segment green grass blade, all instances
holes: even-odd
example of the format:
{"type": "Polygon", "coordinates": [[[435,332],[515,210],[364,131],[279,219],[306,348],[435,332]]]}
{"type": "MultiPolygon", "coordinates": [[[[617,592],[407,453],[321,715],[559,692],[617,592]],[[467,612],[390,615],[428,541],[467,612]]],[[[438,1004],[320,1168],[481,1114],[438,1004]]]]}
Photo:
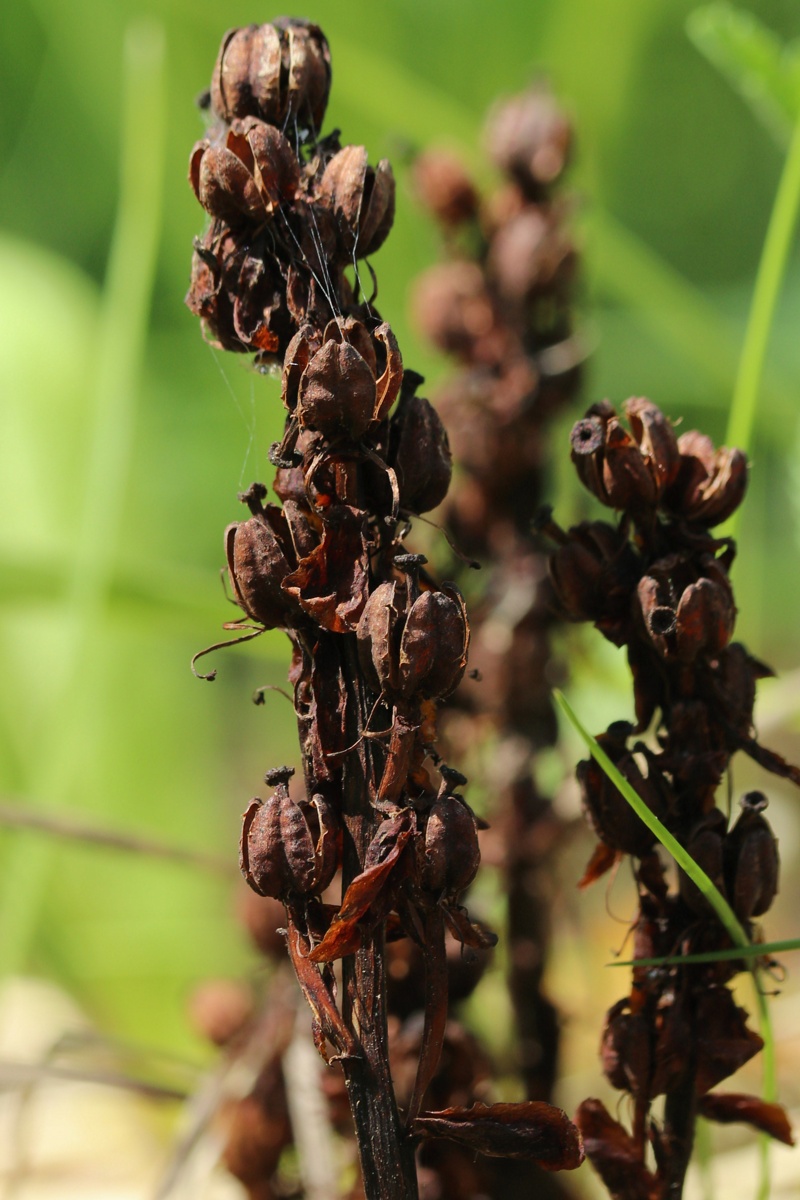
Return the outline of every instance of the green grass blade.
{"type": "Polygon", "coordinates": [[[685,849],[654,814],[605,753],[594,737],[587,731],[560,690],[554,689],[554,697],[569,721],[585,743],[589,752],[645,824],[668,851],[712,907],[726,930],[737,946],[748,947],[750,943],[745,931],[725,899],[707,875],[691,857],[685,849]]]}
{"type": "Polygon", "coordinates": [[[646,958],[612,962],[605,965],[611,967],[644,967],[697,964],[745,959],[757,959],[768,955],[800,950],[800,937],[767,943],[751,943],[746,946],[686,955],[665,956],[658,958],[646,958]]]}

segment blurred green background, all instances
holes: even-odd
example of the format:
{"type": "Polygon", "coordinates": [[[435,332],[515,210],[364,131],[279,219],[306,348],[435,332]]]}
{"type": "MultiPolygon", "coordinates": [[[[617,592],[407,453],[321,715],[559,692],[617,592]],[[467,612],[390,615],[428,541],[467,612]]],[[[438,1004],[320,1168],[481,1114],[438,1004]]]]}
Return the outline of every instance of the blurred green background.
{"type": "MultiPolygon", "coordinates": [[[[282,422],[277,383],[203,344],[197,322],[184,307],[192,240],[204,218],[185,180],[188,153],[204,124],[192,101],[207,84],[223,29],[278,14],[241,3],[19,0],[0,30],[0,508],[0,641],[1,645],[0,801],[73,816],[234,860],[239,815],[269,767],[297,757],[291,706],[273,692],[260,709],[249,702],[255,686],[284,681],[288,646],[276,633],[220,657],[214,685],[192,678],[189,656],[218,637],[229,612],[220,583],[223,527],[239,515],[236,490],[271,473],[264,457],[282,422]]],[[[594,348],[584,400],[647,393],[673,417],[722,439],[752,285],[782,161],[781,151],[685,35],[686,0],[428,0],[320,1],[303,13],[321,24],[331,43],[335,76],[326,126],[395,163],[399,187],[395,232],[373,262],[380,279],[379,307],[398,333],[405,361],[435,379],[448,369],[424,346],[407,317],[407,291],[413,279],[439,252],[437,235],[415,206],[406,168],[411,150],[435,143],[457,148],[487,183],[479,130],[491,100],[544,73],[576,121],[575,224],[585,261],[582,328],[594,348]]],[[[198,1053],[183,1012],[191,985],[208,975],[235,974],[253,962],[234,919],[235,876],[143,856],[104,851],[11,828],[0,830],[0,969],[54,977],[64,984],[105,1031],[164,1048],[198,1053]]],[[[752,449],[753,471],[735,574],[741,639],[784,673],[798,669],[799,426],[798,421],[800,271],[794,255],[776,322],[752,449]]],[[[573,702],[596,729],[631,710],[623,671],[591,638],[575,638],[573,702]]],[[[786,684],[764,689],[772,743],[787,748],[797,728],[798,695],[786,684]]],[[[800,14],[794,0],[764,0],[748,8],[786,38],[800,34],[800,14]]],[[[566,521],[585,511],[562,451],[552,484],[566,521]]],[[[786,870],[797,823],[787,805],[780,819],[786,870]]],[[[777,921],[773,936],[797,934],[777,921]]]]}

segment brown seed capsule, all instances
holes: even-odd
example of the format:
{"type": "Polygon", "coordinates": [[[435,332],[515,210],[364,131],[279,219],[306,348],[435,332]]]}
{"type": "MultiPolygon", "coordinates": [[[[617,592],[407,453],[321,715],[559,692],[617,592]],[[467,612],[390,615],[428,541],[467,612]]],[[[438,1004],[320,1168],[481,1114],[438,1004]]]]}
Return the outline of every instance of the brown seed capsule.
{"type": "Polygon", "coordinates": [[[625,430],[612,407],[606,401],[592,406],[584,419],[576,423],[571,434],[572,456],[582,482],[602,503],[617,509],[652,507],[657,504],[664,490],[675,477],[680,464],[677,442],[672,427],[657,407],[643,398],[633,398],[623,406],[631,424],[632,435],[625,430]]]}
{"type": "Polygon", "coordinates": [[[395,207],[395,183],[389,160],[381,160],[375,168],[369,166],[366,148],[349,144],[335,154],[326,167],[319,185],[318,198],[333,214],[337,224],[339,238],[344,254],[362,259],[377,250],[386,239],[393,223],[395,207]]]}
{"type": "Polygon", "coordinates": [[[276,785],[273,794],[266,803],[254,798],[244,815],[240,851],[240,868],[248,884],[259,894],[285,900],[289,897],[318,895],[331,881],[338,865],[338,822],[333,809],[323,796],[315,795],[309,803],[298,804],[290,797],[287,784],[293,772],[289,767],[267,773],[267,782],[276,785]]]}
{"type": "Polygon", "coordinates": [[[534,300],[537,296],[546,295],[550,303],[566,300],[575,273],[576,253],[571,241],[565,236],[560,213],[534,206],[527,206],[523,211],[500,227],[492,239],[487,262],[487,272],[502,296],[516,305],[534,300]]]}
{"type": "Polygon", "coordinates": [[[621,644],[627,639],[628,614],[631,595],[641,571],[639,559],[630,542],[625,529],[597,521],[583,523],[568,530],[568,538],[550,558],[549,568],[556,595],[570,620],[594,620],[612,641],[621,644]]]}
{"type": "Polygon", "coordinates": [[[414,183],[422,204],[445,226],[457,226],[475,217],[478,209],[478,195],[462,164],[454,155],[442,150],[432,150],[423,153],[415,160],[413,171],[414,183]]]}
{"type": "Polygon", "coordinates": [[[743,921],[760,916],[769,909],[778,890],[779,860],[777,842],[768,823],[762,814],[768,803],[767,799],[761,792],[749,792],[741,800],[741,813],[725,842],[725,874],[730,898],[736,915],[743,921]]]}
{"type": "Polygon", "coordinates": [[[400,642],[398,670],[398,688],[402,697],[442,698],[450,694],[462,679],[466,668],[469,639],[469,629],[462,597],[455,587],[445,585],[441,592],[424,592],[414,601],[407,615],[400,642]]]}
{"type": "Polygon", "coordinates": [[[734,628],[736,612],[731,585],[722,562],[707,554],[697,559],[682,553],[674,553],[654,562],[638,585],[636,603],[648,637],[662,657],[688,663],[693,662],[699,654],[716,655],[728,644],[734,628]]]}
{"type": "Polygon", "coordinates": [[[427,399],[414,395],[403,401],[393,422],[392,439],[397,439],[389,460],[397,475],[401,507],[414,513],[423,513],[435,508],[444,500],[448,490],[452,473],[452,457],[446,430],[436,411],[427,399]]]}
{"type": "Polygon", "coordinates": [[[244,523],[230,524],[224,532],[230,582],[237,601],[247,615],[267,628],[281,627],[294,606],[280,585],[293,568],[291,561],[291,542],[285,516],[280,508],[270,505],[244,523]]]}
{"type": "MultiPolygon", "coordinates": [[[[580,761],[576,769],[585,816],[601,841],[611,849],[642,858],[650,851],[655,842],[655,836],[641,820],[595,760],[580,761]]],[[[597,738],[599,744],[651,810],[661,819],[665,816],[666,807],[660,781],[643,776],[636,760],[627,748],[627,739],[633,729],[627,722],[620,721],[614,723],[597,738]]]]}
{"type": "Polygon", "coordinates": [[[191,286],[185,301],[190,310],[201,318],[207,339],[216,347],[241,352],[259,351],[263,356],[282,352],[291,337],[292,325],[286,305],[285,283],[277,270],[258,251],[258,245],[243,244],[224,222],[215,220],[203,238],[196,241],[192,264],[191,286]]]}
{"type": "Polygon", "coordinates": [[[438,265],[426,271],[416,283],[412,301],[416,322],[421,331],[443,351],[457,356],[469,363],[500,363],[508,351],[508,335],[495,312],[481,268],[475,263],[456,261],[438,265]]]}
{"type": "MultiPolygon", "coordinates": [[[[691,831],[686,847],[689,854],[711,880],[723,896],[727,896],[723,870],[723,860],[725,852],[725,838],[727,830],[727,819],[724,813],[715,807],[691,831]]],[[[679,875],[680,895],[686,905],[699,915],[707,917],[711,914],[711,906],[696,886],[681,869],[679,875]]]]}
{"type": "Polygon", "coordinates": [[[690,431],[679,437],[680,467],[676,478],[665,497],[665,506],[688,521],[707,526],[713,526],[727,519],[742,501],[747,485],[747,457],[741,450],[723,447],[716,451],[710,438],[696,431],[690,431]]]}
{"type": "Polygon", "coordinates": [[[487,126],[486,140],[490,155],[498,166],[515,177],[526,192],[534,198],[542,197],[563,172],[568,160],[572,138],[571,124],[545,89],[536,87],[521,95],[503,103],[490,116],[487,126]]]}
{"type": "Polygon", "coordinates": [[[253,25],[228,31],[223,39],[212,77],[211,102],[214,113],[224,121],[253,116],[275,125],[283,125],[290,115],[316,132],[321,128],[330,89],[331,70],[328,43],[318,25],[283,18],[271,24],[253,25]]]}
{"type": "Polygon", "coordinates": [[[398,675],[394,631],[401,620],[406,598],[404,586],[390,580],[379,585],[371,593],[365,605],[357,630],[359,662],[370,685],[375,691],[389,695],[396,694],[398,686],[398,675]]]}
{"type": "Polygon", "coordinates": [[[424,889],[455,899],[473,880],[480,864],[476,821],[473,813],[459,797],[445,793],[437,798],[428,815],[425,827],[424,842],[420,847],[421,860],[418,878],[424,889]]]}
{"type": "Polygon", "coordinates": [[[250,116],[244,120],[235,120],[227,133],[225,144],[211,144],[207,141],[196,143],[190,159],[189,178],[198,200],[211,215],[234,225],[245,221],[256,223],[271,219],[280,206],[291,202],[299,185],[299,169],[297,160],[287,140],[279,130],[250,116]]]}

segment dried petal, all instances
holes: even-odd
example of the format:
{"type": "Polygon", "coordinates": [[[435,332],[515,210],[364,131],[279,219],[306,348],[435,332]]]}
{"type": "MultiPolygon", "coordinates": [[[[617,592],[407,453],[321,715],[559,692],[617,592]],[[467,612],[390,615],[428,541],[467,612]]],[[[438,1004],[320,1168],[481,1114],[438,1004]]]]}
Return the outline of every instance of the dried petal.
{"type": "Polygon", "coordinates": [[[354,951],[360,943],[360,933],[357,927],[368,915],[370,909],[380,901],[388,899],[387,890],[393,882],[393,876],[404,849],[414,831],[413,816],[409,810],[404,810],[381,823],[369,848],[365,861],[365,868],[350,884],[343,899],[342,904],[322,942],[314,949],[310,956],[313,962],[331,962],[354,951]]]}
{"type": "Polygon", "coordinates": [[[294,598],[299,606],[321,626],[336,633],[355,631],[367,600],[368,590],[368,555],[364,532],[364,517],[360,511],[344,505],[338,505],[328,510],[324,520],[322,540],[307,557],[301,559],[295,570],[284,577],[282,585],[285,594],[294,598]]]}

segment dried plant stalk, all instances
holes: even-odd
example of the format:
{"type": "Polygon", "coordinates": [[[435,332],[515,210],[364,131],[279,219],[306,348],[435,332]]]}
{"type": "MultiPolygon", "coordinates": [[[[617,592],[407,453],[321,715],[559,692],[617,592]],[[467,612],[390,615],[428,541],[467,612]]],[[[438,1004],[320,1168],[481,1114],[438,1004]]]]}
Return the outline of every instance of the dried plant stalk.
{"type": "Polygon", "coordinates": [[[479,868],[477,821],[435,750],[438,706],[457,686],[466,668],[469,628],[463,601],[454,585],[438,584],[402,542],[414,516],[441,503],[450,481],[450,452],[441,420],[418,391],[422,379],[404,368],[394,333],[361,293],[358,262],[379,248],[392,226],[395,184],[387,161],[370,167],[365,149],[320,136],[330,81],[330,53],[322,31],[306,22],[283,19],[230,32],[224,37],[206,101],[216,121],[190,156],[190,183],[212,222],[196,246],[188,303],[215,344],[282,364],[282,398],[287,412],[284,438],[271,452],[278,503],[266,503],[267,487],[255,482],[240,498],[251,514],[225,531],[231,586],[244,618],[225,627],[246,641],[275,626],[285,630],[294,649],[290,674],[299,729],[304,792],[291,791],[292,768],[269,771],[270,799],[252,801],[244,816],[240,854],[242,871],[253,890],[285,904],[289,956],[312,1012],[315,1040],[325,1061],[341,1061],[351,1102],[366,1200],[398,1200],[418,1194],[414,1154],[419,1139],[450,1138],[485,1154],[528,1158],[552,1170],[577,1166],[583,1156],[578,1132],[561,1111],[549,1105],[499,1105],[424,1111],[424,1099],[440,1056],[447,1009],[447,990],[430,986],[412,1100],[401,1117],[392,1087],[386,1019],[385,943],[387,927],[419,945],[429,980],[443,980],[445,925],[463,945],[482,948],[495,939],[471,921],[458,899],[479,868]],[[341,905],[322,904],[321,895],[342,869],[341,905]],[[340,1006],[332,964],[342,959],[343,998],[340,1006]]]}
{"type": "MultiPolygon", "coordinates": [[[[669,420],[646,398],[633,398],[624,403],[624,421],[606,401],[593,406],[571,431],[572,457],[582,482],[602,503],[622,513],[618,523],[584,522],[565,533],[543,512],[539,523],[560,545],[551,558],[552,578],[566,617],[591,621],[616,646],[625,646],[633,678],[636,724],[616,721],[596,740],[632,788],[723,894],[741,925],[752,937],[757,919],[769,909],[778,887],[778,846],[764,814],[768,800],[758,791],[744,795],[736,821],[716,805],[717,792],[734,753],[743,750],[773,773],[800,783],[800,772],[758,744],[752,727],[756,682],[772,672],[732,639],[736,610],[729,572],[736,551],[732,539],[714,537],[710,530],[737,509],[747,486],[747,463],[740,450],[714,447],[709,438],[693,430],[677,438],[669,420]],[[651,741],[636,740],[650,730],[651,741]]],[[[603,1069],[611,1084],[631,1094],[634,1107],[630,1133],[595,1099],[584,1101],[577,1114],[590,1158],[612,1195],[620,1200],[654,1200],[681,1197],[699,1113],[715,1120],[744,1120],[782,1140],[792,1140],[784,1111],[759,1099],[710,1091],[761,1050],[762,1038],[750,1030],[727,985],[745,963],[734,960],[634,969],[631,991],[608,1011],[601,1047],[603,1069]],[[652,1101],[664,1095],[663,1120],[653,1118],[652,1101]]],[[[696,885],[679,869],[672,887],[652,833],[593,758],[577,766],[585,813],[600,841],[581,882],[586,887],[626,855],[632,858],[641,906],[634,933],[634,959],[689,955],[733,947],[730,935],[696,885]]]]}

